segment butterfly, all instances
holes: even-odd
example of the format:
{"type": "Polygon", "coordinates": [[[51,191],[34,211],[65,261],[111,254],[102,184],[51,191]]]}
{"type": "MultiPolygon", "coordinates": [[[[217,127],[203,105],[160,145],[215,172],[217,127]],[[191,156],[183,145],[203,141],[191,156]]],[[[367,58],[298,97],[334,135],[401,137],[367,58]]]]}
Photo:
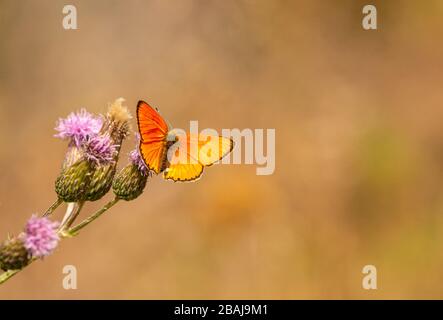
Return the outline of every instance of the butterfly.
{"type": "Polygon", "coordinates": [[[180,181],[194,181],[201,177],[204,168],[210,166],[220,160],[232,150],[234,145],[232,139],[219,136],[208,136],[200,134],[193,134],[182,132],[177,129],[170,129],[166,122],[159,113],[159,112],[144,101],[139,101],[137,105],[137,119],[140,137],[139,150],[141,156],[149,170],[157,174],[163,173],[163,178],[167,180],[180,181]]]}

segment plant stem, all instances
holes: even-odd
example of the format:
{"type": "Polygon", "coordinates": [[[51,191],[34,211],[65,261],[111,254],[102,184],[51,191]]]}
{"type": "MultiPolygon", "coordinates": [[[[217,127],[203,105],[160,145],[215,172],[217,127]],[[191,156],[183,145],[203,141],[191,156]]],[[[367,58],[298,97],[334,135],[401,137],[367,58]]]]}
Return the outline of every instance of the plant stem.
{"type": "Polygon", "coordinates": [[[49,215],[53,213],[54,210],[58,208],[63,201],[61,199],[57,199],[46,211],[43,215],[43,217],[49,216],[49,215]]]}
{"type": "Polygon", "coordinates": [[[99,217],[118,202],[121,199],[117,198],[115,198],[109,202],[99,210],[89,217],[87,218],[77,225],[68,230],[68,233],[73,236],[77,234],[80,230],[95,220],[99,217]]]}

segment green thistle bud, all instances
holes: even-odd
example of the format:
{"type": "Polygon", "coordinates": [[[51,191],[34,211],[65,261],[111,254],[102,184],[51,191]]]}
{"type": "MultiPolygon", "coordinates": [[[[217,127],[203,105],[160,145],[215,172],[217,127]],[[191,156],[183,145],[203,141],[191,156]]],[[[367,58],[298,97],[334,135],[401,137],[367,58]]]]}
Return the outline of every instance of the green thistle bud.
{"type": "Polygon", "coordinates": [[[117,198],[128,201],[136,199],[140,195],[141,195],[145,187],[147,182],[148,176],[147,174],[143,174],[135,164],[129,164],[118,173],[115,178],[113,184],[113,190],[117,198]]]}
{"type": "Polygon", "coordinates": [[[0,248],[0,268],[5,271],[10,270],[14,270],[21,269],[26,266],[29,262],[29,255],[24,245],[23,241],[19,238],[13,238],[5,241],[0,248]]]}
{"type": "Polygon", "coordinates": [[[85,200],[90,201],[95,201],[100,199],[110,190],[116,170],[116,165],[113,163],[109,163],[111,164],[101,165],[96,168],[93,173],[85,196],[85,200]]]}
{"type": "Polygon", "coordinates": [[[93,171],[92,165],[89,161],[85,160],[80,160],[72,165],[62,170],[62,171],[58,178],[56,179],[55,188],[59,198],[60,199],[66,202],[75,202],[84,200],[85,194],[91,178],[93,171]]]}

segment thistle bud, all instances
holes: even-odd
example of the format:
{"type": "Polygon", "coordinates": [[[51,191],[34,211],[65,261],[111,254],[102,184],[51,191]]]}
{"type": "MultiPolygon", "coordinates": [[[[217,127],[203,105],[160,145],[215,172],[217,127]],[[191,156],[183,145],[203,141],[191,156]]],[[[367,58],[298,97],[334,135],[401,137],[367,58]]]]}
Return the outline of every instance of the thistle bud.
{"type": "Polygon", "coordinates": [[[146,185],[149,174],[147,169],[144,163],[139,154],[138,150],[131,151],[130,157],[131,163],[121,170],[116,176],[113,183],[113,190],[116,196],[120,199],[128,201],[136,199],[140,195],[141,195],[146,185]]]}
{"type": "Polygon", "coordinates": [[[6,240],[0,248],[0,268],[5,271],[10,270],[14,270],[21,269],[26,266],[29,262],[29,255],[27,250],[24,245],[24,242],[21,237],[17,237],[6,240]]]}
{"type": "Polygon", "coordinates": [[[118,146],[113,144],[113,141],[109,133],[106,133],[95,137],[85,144],[85,157],[95,166],[89,183],[85,197],[85,200],[92,201],[100,200],[110,189],[112,185],[112,181],[116,171],[116,160],[118,146]]]}
{"type": "Polygon", "coordinates": [[[110,190],[116,170],[116,166],[115,163],[110,163],[110,164],[98,166],[94,171],[91,178],[88,189],[85,196],[85,200],[90,201],[95,201],[100,199],[110,190]]]}
{"type": "Polygon", "coordinates": [[[113,190],[116,196],[120,199],[128,201],[136,199],[143,191],[146,185],[147,179],[148,177],[140,173],[136,166],[131,163],[121,170],[116,176],[113,183],[113,190]]]}
{"type": "MultiPolygon", "coordinates": [[[[62,168],[62,171],[56,181],[56,192],[61,200],[68,202],[73,202],[83,200],[86,188],[89,183],[89,178],[92,173],[93,165],[89,159],[85,157],[85,145],[89,146],[92,151],[97,150],[96,145],[90,143],[99,133],[103,125],[103,119],[87,112],[84,108],[78,112],[72,113],[63,119],[59,119],[55,129],[58,133],[54,136],[56,137],[69,140],[69,145],[62,168]]],[[[95,157],[95,153],[91,153],[91,157],[95,157]]]]}
{"type": "Polygon", "coordinates": [[[81,160],[64,169],[56,180],[55,186],[55,190],[59,198],[60,199],[66,202],[75,202],[84,200],[86,191],[93,173],[92,169],[92,165],[90,161],[86,160],[81,160]]]}

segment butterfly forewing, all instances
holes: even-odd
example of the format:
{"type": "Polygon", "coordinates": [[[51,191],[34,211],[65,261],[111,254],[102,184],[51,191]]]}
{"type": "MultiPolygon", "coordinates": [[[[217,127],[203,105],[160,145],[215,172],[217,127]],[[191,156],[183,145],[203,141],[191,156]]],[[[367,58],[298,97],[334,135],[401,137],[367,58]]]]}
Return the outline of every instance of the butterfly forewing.
{"type": "Polygon", "coordinates": [[[166,153],[166,139],[168,131],[168,126],[164,120],[157,111],[145,102],[143,101],[139,101],[137,107],[137,118],[140,136],[140,153],[147,167],[152,170],[157,174],[161,172],[163,166],[166,153]]]}

